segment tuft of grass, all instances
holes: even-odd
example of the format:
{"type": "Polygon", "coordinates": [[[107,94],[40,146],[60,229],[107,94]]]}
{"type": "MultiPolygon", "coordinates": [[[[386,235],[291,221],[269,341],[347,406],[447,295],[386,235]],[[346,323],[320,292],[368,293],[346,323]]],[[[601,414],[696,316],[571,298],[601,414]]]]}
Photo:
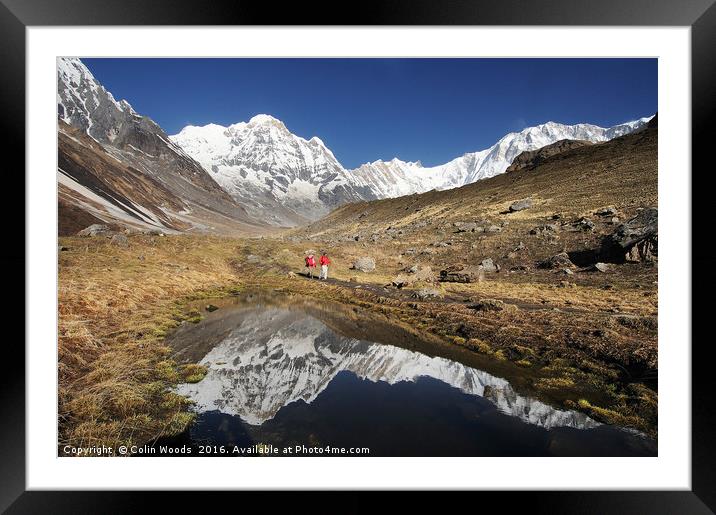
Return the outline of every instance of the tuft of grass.
{"type": "Polygon", "coordinates": [[[197,383],[201,381],[206,375],[208,371],[207,367],[199,364],[185,364],[180,367],[181,382],[188,383],[197,383]]]}
{"type": "Polygon", "coordinates": [[[575,382],[571,378],[567,377],[550,377],[546,378],[541,378],[537,381],[535,386],[539,389],[546,390],[560,390],[573,388],[575,386],[575,382]]]}

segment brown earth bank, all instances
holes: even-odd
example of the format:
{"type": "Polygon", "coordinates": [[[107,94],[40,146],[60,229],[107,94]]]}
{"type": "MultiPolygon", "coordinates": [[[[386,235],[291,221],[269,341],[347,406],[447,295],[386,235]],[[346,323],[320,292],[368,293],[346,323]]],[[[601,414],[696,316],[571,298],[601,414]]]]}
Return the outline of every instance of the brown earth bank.
{"type": "Polygon", "coordinates": [[[657,436],[657,293],[656,234],[624,250],[620,260],[602,250],[612,234],[628,232],[630,220],[644,218],[657,204],[657,129],[652,128],[605,143],[577,147],[547,158],[534,169],[518,170],[459,189],[345,206],[307,228],[256,238],[226,238],[217,236],[128,234],[126,240],[106,237],[60,237],[59,266],[59,392],[60,446],[139,444],[182,431],[191,420],[188,402],[170,391],[178,382],[200,380],[201,368],[173,357],[163,338],[177,325],[201,321],[203,310],[197,299],[214,299],[256,291],[278,293],[295,301],[342,306],[320,316],[345,332],[361,331],[357,319],[398,326],[437,353],[458,348],[464,362],[508,379],[517,390],[555,405],[583,411],[598,420],[636,429],[657,436]],[[329,282],[303,278],[303,257],[308,250],[327,251],[332,261],[329,282]]]}

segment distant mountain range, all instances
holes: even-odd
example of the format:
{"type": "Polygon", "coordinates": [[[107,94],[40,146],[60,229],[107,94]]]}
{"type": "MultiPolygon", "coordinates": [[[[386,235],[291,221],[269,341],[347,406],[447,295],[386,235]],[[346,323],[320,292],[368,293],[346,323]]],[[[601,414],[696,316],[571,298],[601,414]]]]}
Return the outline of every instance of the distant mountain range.
{"type": "Polygon", "coordinates": [[[87,222],[96,220],[169,230],[224,233],[251,230],[263,225],[286,226],[300,225],[318,219],[342,204],[460,187],[504,172],[517,155],[567,139],[596,143],[606,141],[641,128],[649,121],[648,117],[607,128],[588,124],[566,125],[550,122],[508,134],[488,149],[466,154],[442,165],[430,167],[397,159],[369,163],[348,171],[317,136],[307,140],[294,134],[278,119],[263,114],[227,127],[211,124],[202,127],[188,126],[170,137],[150,118],[138,114],[126,100],[117,101],[95,78],[80,59],[58,59],[58,111],[61,162],[69,163],[58,170],[60,185],[60,225],[68,234],[87,222]],[[162,194],[145,191],[139,196],[127,185],[136,174],[146,177],[145,189],[157,184],[162,194]]]}
{"type": "Polygon", "coordinates": [[[466,154],[443,165],[424,167],[418,162],[407,162],[397,159],[367,163],[354,170],[346,170],[319,138],[304,139],[291,133],[281,121],[263,113],[250,120],[225,127],[213,124],[201,127],[189,126],[170,139],[200,163],[230,195],[257,216],[278,224],[287,223],[271,209],[277,202],[293,211],[297,221],[321,217],[337,206],[348,202],[396,197],[429,191],[455,188],[503,173],[515,157],[525,151],[534,150],[561,140],[577,140],[591,142],[602,142],[624,135],[645,125],[649,117],[606,128],[588,124],[568,125],[550,122],[508,134],[488,149],[466,154]]]}

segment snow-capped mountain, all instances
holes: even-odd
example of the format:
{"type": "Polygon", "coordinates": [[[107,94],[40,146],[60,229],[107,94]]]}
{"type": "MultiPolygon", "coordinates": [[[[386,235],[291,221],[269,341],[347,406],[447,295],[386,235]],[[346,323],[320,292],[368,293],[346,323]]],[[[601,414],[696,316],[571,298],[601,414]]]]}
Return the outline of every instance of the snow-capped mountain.
{"type": "Polygon", "coordinates": [[[291,133],[281,121],[269,115],[257,115],[250,120],[225,127],[213,124],[201,127],[189,126],[169,138],[200,163],[224,189],[256,216],[277,224],[288,224],[315,219],[326,214],[331,208],[346,202],[361,200],[367,197],[350,185],[346,172],[330,150],[316,137],[307,140],[291,133]],[[331,185],[330,191],[325,189],[327,183],[331,185]]]}
{"type": "Polygon", "coordinates": [[[503,173],[515,157],[524,151],[534,150],[561,140],[582,140],[594,143],[606,141],[640,128],[649,121],[649,117],[606,128],[588,124],[567,125],[549,122],[506,135],[488,149],[466,154],[442,165],[424,168],[420,162],[407,162],[397,159],[367,163],[354,170],[346,170],[317,136],[307,140],[291,133],[281,121],[269,115],[257,115],[250,120],[225,127],[212,124],[201,127],[189,126],[170,138],[205,167],[233,198],[245,204],[254,215],[278,223],[285,222],[286,212],[277,212],[274,206],[278,204],[295,213],[295,219],[317,219],[336,206],[347,202],[387,198],[458,187],[503,173]]]}
{"type": "Polygon", "coordinates": [[[310,404],[341,371],[349,371],[363,379],[393,384],[404,381],[412,382],[421,377],[433,377],[470,395],[481,396],[490,400],[504,413],[545,428],[564,426],[585,429],[600,425],[582,413],[555,409],[539,401],[518,395],[505,380],[447,359],[429,356],[397,347],[354,339],[335,333],[319,320],[299,311],[275,307],[260,310],[246,309],[239,318],[231,318],[230,328],[219,342],[208,350],[199,363],[208,366],[208,373],[200,383],[180,385],[177,392],[192,399],[200,412],[216,410],[239,417],[248,424],[259,425],[273,418],[284,406],[299,400],[310,404]]]}
{"type": "Polygon", "coordinates": [[[608,128],[588,124],[566,125],[553,122],[549,122],[506,135],[490,148],[472,153],[468,153],[445,164],[432,167],[424,167],[418,162],[407,162],[396,159],[387,162],[381,161],[365,164],[349,173],[352,182],[367,188],[378,198],[393,197],[425,192],[434,189],[443,190],[458,187],[503,173],[512,162],[520,153],[537,149],[561,140],[577,140],[595,143],[609,140],[624,135],[645,125],[652,117],[648,117],[608,128]]]}
{"type": "Polygon", "coordinates": [[[230,228],[253,222],[242,207],[190,156],[169,140],[168,135],[153,120],[137,113],[126,100],[117,101],[96,79],[79,58],[61,58],[57,60],[58,84],[57,96],[59,153],[61,165],[58,170],[60,186],[60,220],[70,232],[80,229],[70,218],[78,218],[87,222],[102,222],[173,231],[192,231],[227,232],[230,228]]]}

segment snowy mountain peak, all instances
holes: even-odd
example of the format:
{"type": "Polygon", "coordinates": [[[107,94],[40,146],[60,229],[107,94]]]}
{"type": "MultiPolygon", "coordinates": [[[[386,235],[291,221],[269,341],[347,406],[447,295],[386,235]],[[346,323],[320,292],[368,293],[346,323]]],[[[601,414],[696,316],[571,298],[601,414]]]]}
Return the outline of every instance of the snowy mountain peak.
{"type": "Polygon", "coordinates": [[[264,125],[270,125],[278,127],[287,130],[286,127],[282,121],[270,115],[266,114],[257,114],[250,119],[247,125],[249,126],[264,125]]]}
{"type": "Polygon", "coordinates": [[[214,125],[199,127],[186,127],[169,139],[198,161],[227,192],[256,216],[276,225],[293,225],[325,215],[330,208],[346,201],[356,201],[365,198],[352,189],[348,183],[345,170],[319,137],[307,140],[290,132],[282,121],[268,114],[260,114],[253,117],[247,122],[241,122],[225,127],[214,125]],[[330,183],[332,187],[326,191],[323,186],[330,183]]]}
{"type": "Polygon", "coordinates": [[[79,58],[59,58],[57,62],[58,80],[58,117],[67,123],[82,128],[84,132],[93,137],[104,136],[96,129],[92,130],[94,122],[99,118],[98,114],[110,117],[115,120],[126,115],[137,115],[128,101],[124,100],[119,101],[97,81],[90,71],[79,58]]]}

